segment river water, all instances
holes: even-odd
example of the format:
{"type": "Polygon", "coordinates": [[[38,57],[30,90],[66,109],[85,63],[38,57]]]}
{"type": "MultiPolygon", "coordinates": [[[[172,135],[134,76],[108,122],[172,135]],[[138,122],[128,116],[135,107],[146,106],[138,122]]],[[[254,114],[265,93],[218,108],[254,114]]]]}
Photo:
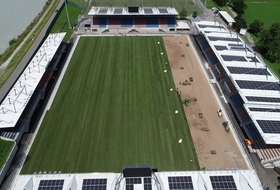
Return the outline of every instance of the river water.
{"type": "Polygon", "coordinates": [[[2,54],[9,46],[9,41],[14,38],[18,38],[16,37],[21,34],[26,28],[42,10],[47,0],[0,0],[0,54],[2,54]]]}

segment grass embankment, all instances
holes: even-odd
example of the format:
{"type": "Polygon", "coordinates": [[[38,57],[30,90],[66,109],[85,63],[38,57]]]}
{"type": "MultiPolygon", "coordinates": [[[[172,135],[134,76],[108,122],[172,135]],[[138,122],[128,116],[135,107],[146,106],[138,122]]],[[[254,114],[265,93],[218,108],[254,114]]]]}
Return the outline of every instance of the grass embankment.
{"type": "Polygon", "coordinates": [[[13,145],[14,147],[14,142],[12,141],[8,141],[0,139],[0,170],[1,172],[2,168],[6,162],[6,161],[8,157],[11,152],[13,145]]]}
{"type": "Polygon", "coordinates": [[[29,159],[25,164],[22,171],[23,174],[32,173],[40,171],[61,171],[65,173],[86,172],[121,172],[122,165],[143,164],[151,164],[160,171],[199,170],[197,158],[191,136],[181,103],[175,90],[170,92],[170,88],[175,88],[170,68],[165,64],[168,60],[162,37],[138,37],[124,36],[122,37],[82,37],[79,42],[65,74],[51,108],[47,113],[40,128],[29,154],[29,159]],[[179,110],[179,114],[174,114],[175,110],[179,110]],[[183,143],[177,143],[182,137],[183,143]]]}

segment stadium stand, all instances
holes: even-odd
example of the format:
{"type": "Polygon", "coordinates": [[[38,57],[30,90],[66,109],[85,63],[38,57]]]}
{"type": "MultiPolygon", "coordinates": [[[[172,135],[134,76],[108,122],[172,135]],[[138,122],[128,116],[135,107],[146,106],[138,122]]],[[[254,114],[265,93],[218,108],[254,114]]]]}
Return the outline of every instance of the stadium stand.
{"type": "Polygon", "coordinates": [[[125,28],[129,27],[133,27],[133,17],[122,17],[121,20],[121,27],[125,28]]]}
{"type": "Polygon", "coordinates": [[[146,27],[146,21],[145,17],[135,17],[134,20],[134,26],[139,28],[143,28],[146,27]]]}
{"type": "Polygon", "coordinates": [[[166,17],[161,17],[159,18],[160,22],[159,23],[161,27],[167,27],[168,26],[167,19],[166,17]]]}
{"type": "Polygon", "coordinates": [[[111,28],[120,28],[121,26],[121,19],[117,17],[115,18],[108,18],[108,27],[111,28]]]}
{"type": "Polygon", "coordinates": [[[229,97],[232,103],[236,109],[243,107],[244,103],[244,102],[239,93],[236,94],[229,97]]]}
{"type": "Polygon", "coordinates": [[[175,17],[168,17],[167,19],[167,23],[168,27],[175,27],[176,26],[176,22],[175,17]]]}
{"type": "Polygon", "coordinates": [[[213,65],[219,63],[220,63],[220,62],[215,54],[211,48],[204,50],[203,52],[208,61],[213,65]]]}
{"type": "Polygon", "coordinates": [[[101,17],[99,20],[99,27],[102,28],[106,28],[107,26],[107,17],[101,17]]]}
{"type": "Polygon", "coordinates": [[[198,36],[197,38],[196,36],[196,41],[197,41],[199,45],[202,50],[205,50],[210,48],[210,46],[205,37],[203,36],[198,36]]]}
{"type": "Polygon", "coordinates": [[[159,27],[159,24],[158,17],[146,17],[146,27],[159,27]]]}
{"type": "Polygon", "coordinates": [[[100,24],[99,17],[94,17],[92,21],[92,26],[90,27],[99,27],[99,22],[100,24]]]}
{"type": "Polygon", "coordinates": [[[264,142],[262,137],[256,128],[257,127],[253,124],[255,123],[248,123],[250,124],[245,125],[245,130],[249,132],[248,133],[250,136],[251,140],[253,140],[255,148],[254,146],[254,148],[259,151],[262,157],[263,162],[274,160],[276,158],[280,159],[280,145],[268,145],[264,142]]]}

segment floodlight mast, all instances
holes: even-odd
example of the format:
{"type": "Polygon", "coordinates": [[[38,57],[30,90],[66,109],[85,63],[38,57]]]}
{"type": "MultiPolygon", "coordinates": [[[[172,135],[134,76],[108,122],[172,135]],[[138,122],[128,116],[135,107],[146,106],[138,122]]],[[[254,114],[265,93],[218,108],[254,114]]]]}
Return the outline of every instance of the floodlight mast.
{"type": "Polygon", "coordinates": [[[67,16],[68,24],[69,28],[71,28],[69,16],[67,5],[67,0],[64,1],[65,3],[66,12],[67,16]]]}

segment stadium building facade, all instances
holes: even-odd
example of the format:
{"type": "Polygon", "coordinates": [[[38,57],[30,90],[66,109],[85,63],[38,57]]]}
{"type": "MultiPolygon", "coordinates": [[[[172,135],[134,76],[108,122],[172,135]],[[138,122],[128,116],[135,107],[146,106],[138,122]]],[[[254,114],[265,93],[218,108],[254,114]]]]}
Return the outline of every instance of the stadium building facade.
{"type": "Polygon", "coordinates": [[[111,7],[94,7],[89,11],[88,15],[92,17],[91,22],[88,26],[93,34],[104,34],[108,33],[112,34],[123,34],[130,33],[134,34],[141,33],[151,33],[149,34],[158,33],[173,33],[179,30],[189,30],[188,24],[186,27],[177,27],[176,18],[178,14],[175,8],[169,7],[139,7],[134,7],[115,8],[111,7]]]}

